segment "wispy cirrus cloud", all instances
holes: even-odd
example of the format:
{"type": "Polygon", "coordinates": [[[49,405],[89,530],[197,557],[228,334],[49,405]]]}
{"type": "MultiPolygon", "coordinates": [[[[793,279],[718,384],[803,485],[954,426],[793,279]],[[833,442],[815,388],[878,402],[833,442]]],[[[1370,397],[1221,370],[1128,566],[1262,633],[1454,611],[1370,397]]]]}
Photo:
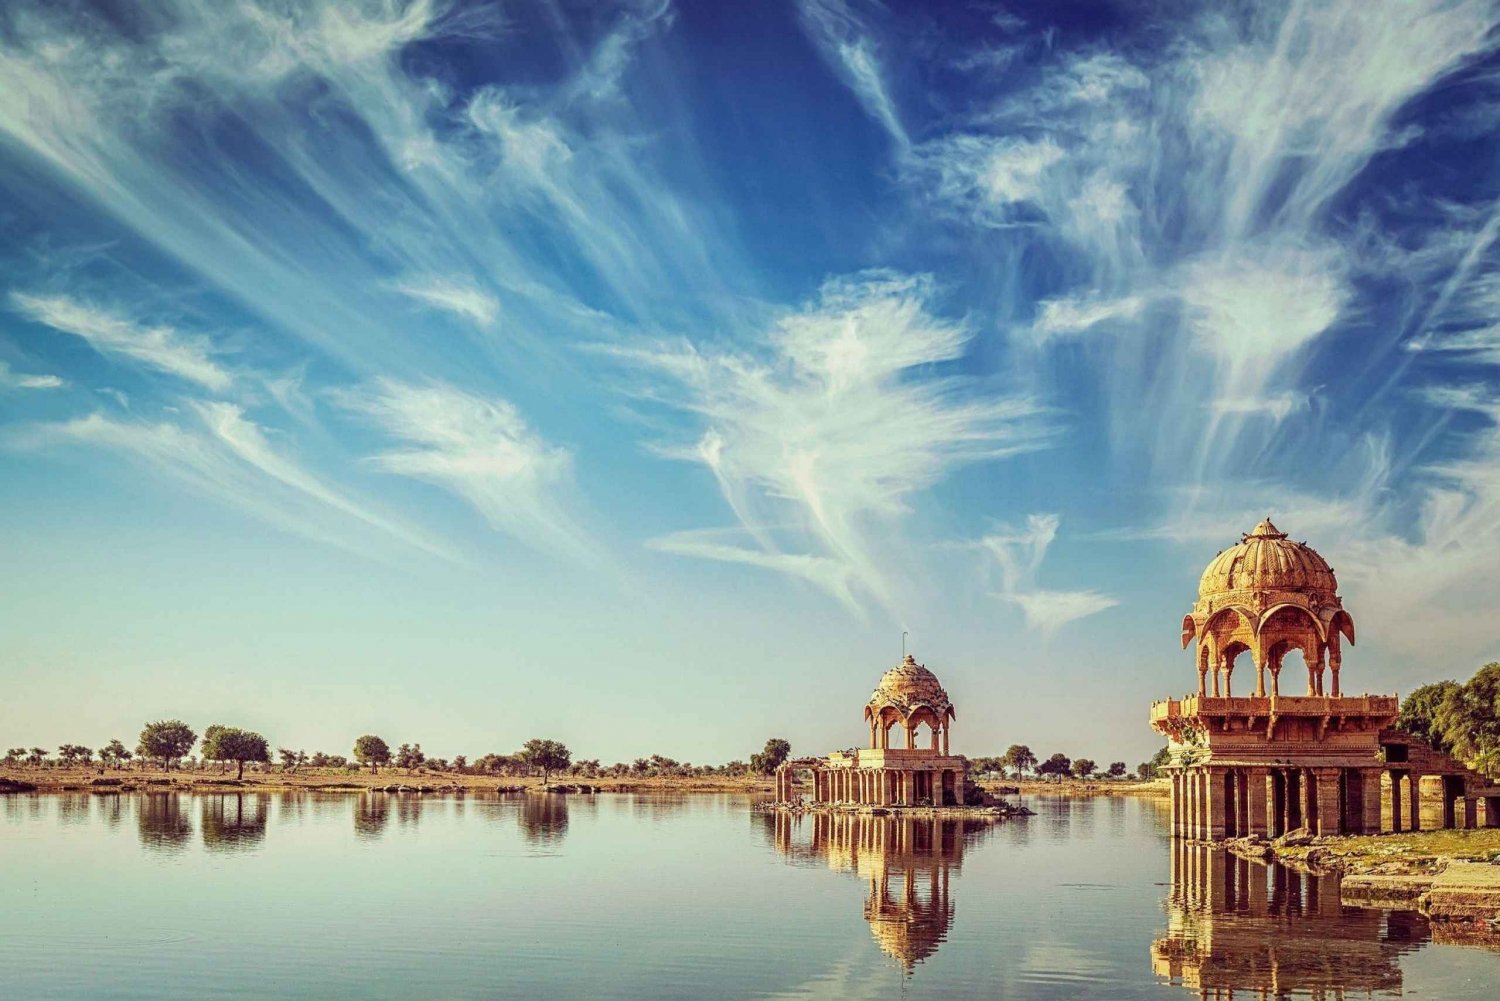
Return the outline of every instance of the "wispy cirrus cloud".
{"type": "Polygon", "coordinates": [[[233,381],[231,374],[213,359],[210,343],[205,337],[185,333],[165,324],[141,322],[64,295],[41,295],[12,291],[10,299],[13,309],[32,321],[57,331],[79,337],[101,354],[125,358],[216,391],[226,390],[233,381]]]}
{"type": "Polygon", "coordinates": [[[1022,528],[1004,528],[981,539],[979,545],[993,557],[1000,573],[1000,598],[1021,608],[1028,626],[1049,637],[1069,623],[1119,605],[1118,599],[1093,590],[1051,590],[1038,587],[1037,577],[1048,550],[1056,538],[1061,519],[1055,514],[1031,514],[1022,528]]]}
{"type": "Polygon", "coordinates": [[[912,497],[939,482],[956,467],[1047,447],[1053,431],[1043,410],[1023,394],[973,393],[965,380],[941,374],[940,366],[961,357],[973,333],[962,324],[937,318],[927,308],[936,291],[930,278],[876,273],[827,282],[814,302],[779,317],[755,352],[715,351],[688,345],[616,349],[609,353],[654,378],[655,398],[692,415],[702,430],[695,443],[661,445],[664,455],[700,463],[711,470],[730,509],[759,545],[760,553],[696,545],[695,555],[772,566],[817,582],[845,604],[852,592],[892,609],[900,602],[889,557],[899,549],[896,528],[912,497]],[[772,527],[791,523],[802,529],[794,535],[772,527]]]}
{"type": "Polygon", "coordinates": [[[911,142],[886,83],[875,37],[866,30],[863,20],[853,4],[844,0],[800,0],[799,8],[805,28],[836,72],[845,80],[865,110],[890,136],[901,150],[909,147],[911,142]]]}
{"type": "Polygon", "coordinates": [[[279,528],[370,557],[381,558],[379,550],[346,529],[348,518],[432,555],[451,560],[457,559],[451,549],[377,512],[334,487],[272,443],[263,427],[250,420],[238,405],[220,402],[189,404],[192,420],[122,420],[96,413],[66,421],[25,425],[8,430],[2,443],[13,449],[52,449],[73,446],[91,447],[120,453],[191,488],[202,497],[230,505],[279,528]]]}
{"type": "Polygon", "coordinates": [[[497,298],[468,281],[437,277],[421,278],[410,278],[396,285],[396,291],[427,306],[462,317],[482,328],[493,326],[501,307],[497,298]]]}
{"type": "Polygon", "coordinates": [[[515,405],[497,397],[472,393],[436,381],[415,384],[382,378],[364,387],[337,391],[333,396],[344,409],[362,417],[404,446],[374,454],[368,461],[387,472],[427,482],[456,494],[480,513],[495,528],[530,546],[554,551],[583,562],[595,562],[598,556],[565,508],[563,493],[571,477],[572,457],[566,449],[548,443],[531,428],[515,405]]]}
{"type": "Polygon", "coordinates": [[[62,388],[66,383],[60,377],[49,374],[35,374],[15,372],[6,361],[0,359],[0,391],[15,389],[29,390],[62,388]]]}

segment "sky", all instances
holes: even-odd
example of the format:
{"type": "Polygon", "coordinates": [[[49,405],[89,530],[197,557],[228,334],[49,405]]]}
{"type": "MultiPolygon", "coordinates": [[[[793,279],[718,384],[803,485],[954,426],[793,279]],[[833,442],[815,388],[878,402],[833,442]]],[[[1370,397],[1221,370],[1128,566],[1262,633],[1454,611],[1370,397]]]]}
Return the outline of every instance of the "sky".
{"type": "Polygon", "coordinates": [[[1148,704],[1195,686],[1178,631],[1204,565],[1266,515],[1331,561],[1359,635],[1345,659],[1345,691],[1402,692],[1500,659],[1500,8],[1474,0],[1221,3],[530,2],[190,0],[89,4],[12,0],[0,21],[0,745],[101,744],[160,717],[251,727],[281,745],[343,754],[366,731],[443,756],[509,751],[540,735],[607,762],[656,753],[703,764],[746,758],[773,734],[804,755],[859,744],[868,692],[906,647],[939,675],[955,704],[954,751],[991,755],[1011,743],[1133,765],[1155,750],[1148,704]]]}

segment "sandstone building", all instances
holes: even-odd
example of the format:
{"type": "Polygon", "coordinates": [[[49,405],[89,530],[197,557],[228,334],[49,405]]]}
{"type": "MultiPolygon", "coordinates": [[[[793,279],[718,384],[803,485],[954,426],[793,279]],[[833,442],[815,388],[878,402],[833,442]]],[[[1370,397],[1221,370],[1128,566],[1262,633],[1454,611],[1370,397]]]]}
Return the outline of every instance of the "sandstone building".
{"type": "Polygon", "coordinates": [[[813,776],[812,798],[816,804],[889,807],[962,806],[967,770],[966,759],[949,753],[950,735],[956,713],[945,690],[933,673],[908,654],[902,663],[884,673],[862,713],[869,732],[869,747],[833,753],[822,759],[805,759],[783,765],[776,773],[776,802],[787,803],[797,798],[795,773],[810,768],[813,776]],[[902,744],[892,747],[892,729],[898,729],[902,744]],[[926,736],[928,746],[919,746],[919,736],[926,736]]]}
{"type": "MultiPolygon", "coordinates": [[[[1183,648],[1196,642],[1197,693],[1153,703],[1150,724],[1169,739],[1173,836],[1206,840],[1252,835],[1276,836],[1304,826],[1317,834],[1368,833],[1448,827],[1500,826],[1500,789],[1411,735],[1392,729],[1400,707],[1396,695],[1345,695],[1342,686],[1343,643],[1355,644],[1354,620],[1339,598],[1333,569],[1311,546],[1291,540],[1268,519],[1212,560],[1201,577],[1198,601],[1182,623],[1183,648]],[[1304,694],[1283,693],[1281,673],[1293,654],[1300,656],[1306,674],[1304,694]]],[[[1289,688],[1301,680],[1301,671],[1285,680],[1289,688]]]]}

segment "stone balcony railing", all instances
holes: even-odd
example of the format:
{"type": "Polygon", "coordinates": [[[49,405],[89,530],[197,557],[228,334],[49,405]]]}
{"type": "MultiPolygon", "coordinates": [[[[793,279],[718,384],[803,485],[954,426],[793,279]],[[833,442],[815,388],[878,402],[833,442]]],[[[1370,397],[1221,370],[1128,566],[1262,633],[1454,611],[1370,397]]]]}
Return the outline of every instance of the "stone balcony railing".
{"type": "Polygon", "coordinates": [[[1318,717],[1333,716],[1395,716],[1399,710],[1398,698],[1390,695],[1328,696],[1239,696],[1227,697],[1190,695],[1180,699],[1159,700],[1151,705],[1151,722],[1176,718],[1231,716],[1265,717],[1310,716],[1318,717]]]}

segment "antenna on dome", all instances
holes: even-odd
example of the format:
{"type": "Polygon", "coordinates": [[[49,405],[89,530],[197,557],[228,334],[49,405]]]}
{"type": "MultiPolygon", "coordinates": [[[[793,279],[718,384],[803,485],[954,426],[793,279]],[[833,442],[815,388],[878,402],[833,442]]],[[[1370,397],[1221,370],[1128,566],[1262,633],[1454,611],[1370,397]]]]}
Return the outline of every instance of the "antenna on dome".
{"type": "Polygon", "coordinates": [[[906,655],[906,640],[909,632],[903,629],[901,636],[902,636],[902,659],[904,662],[906,655]]]}

